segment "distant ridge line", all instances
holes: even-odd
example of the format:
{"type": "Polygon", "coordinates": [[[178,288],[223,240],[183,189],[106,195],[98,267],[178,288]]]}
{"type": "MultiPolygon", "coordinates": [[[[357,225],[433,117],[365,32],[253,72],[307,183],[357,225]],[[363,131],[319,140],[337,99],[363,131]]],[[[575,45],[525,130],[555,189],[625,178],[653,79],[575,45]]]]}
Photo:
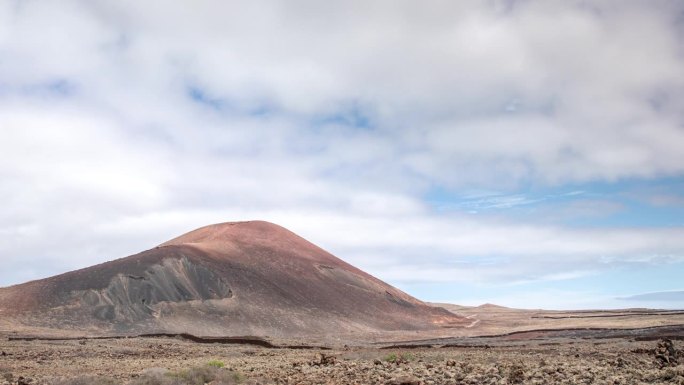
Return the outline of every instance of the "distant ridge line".
{"type": "Polygon", "coordinates": [[[538,319],[575,319],[598,318],[630,317],[658,316],[661,315],[684,315],[684,310],[672,310],[674,311],[650,312],[627,312],[620,314],[591,315],[575,316],[548,316],[544,315],[540,316],[532,316],[529,318],[538,319]]]}

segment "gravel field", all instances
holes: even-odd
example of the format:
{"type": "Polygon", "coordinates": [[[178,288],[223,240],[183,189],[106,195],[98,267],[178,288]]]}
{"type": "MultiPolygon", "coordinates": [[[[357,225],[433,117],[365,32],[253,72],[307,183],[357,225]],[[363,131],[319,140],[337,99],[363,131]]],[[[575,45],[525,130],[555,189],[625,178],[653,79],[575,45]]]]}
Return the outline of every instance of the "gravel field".
{"type": "Polygon", "coordinates": [[[324,350],[318,349],[272,349],[244,345],[200,344],[173,338],[130,338],[113,340],[27,341],[0,340],[0,384],[147,384],[210,384],[215,385],[232,383],[259,384],[566,384],[684,384],[684,370],[681,341],[636,341],[628,339],[548,339],[524,341],[491,341],[491,345],[471,347],[441,347],[407,349],[393,348],[385,349],[365,347],[324,350]],[[204,370],[210,374],[204,377],[197,375],[204,370]]]}

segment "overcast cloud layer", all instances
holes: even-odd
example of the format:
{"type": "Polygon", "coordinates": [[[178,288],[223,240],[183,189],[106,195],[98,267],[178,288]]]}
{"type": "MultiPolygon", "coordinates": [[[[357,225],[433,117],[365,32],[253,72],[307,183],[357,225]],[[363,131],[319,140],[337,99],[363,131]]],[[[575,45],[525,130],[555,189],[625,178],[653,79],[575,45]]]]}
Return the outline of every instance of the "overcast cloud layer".
{"type": "Polygon", "coordinates": [[[139,252],[204,224],[258,218],[281,224],[353,264],[425,300],[463,303],[492,302],[525,307],[602,307],[641,306],[684,307],[681,296],[651,294],[684,289],[677,277],[684,274],[684,4],[680,1],[373,1],[189,1],[63,1],[58,3],[0,0],[0,286],[36,279],[139,252]]]}

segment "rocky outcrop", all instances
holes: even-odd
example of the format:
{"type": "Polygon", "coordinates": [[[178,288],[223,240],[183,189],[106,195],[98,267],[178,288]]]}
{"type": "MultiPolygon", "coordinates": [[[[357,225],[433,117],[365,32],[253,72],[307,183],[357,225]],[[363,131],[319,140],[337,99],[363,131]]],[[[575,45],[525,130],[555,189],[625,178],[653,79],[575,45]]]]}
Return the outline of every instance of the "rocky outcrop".
{"type": "Polygon", "coordinates": [[[664,339],[659,342],[654,352],[655,354],[656,362],[660,368],[671,367],[677,366],[678,362],[678,353],[674,346],[673,342],[668,339],[664,339]]]}
{"type": "Polygon", "coordinates": [[[81,301],[82,306],[92,308],[94,317],[101,320],[133,323],[159,314],[154,305],[164,302],[176,303],[182,302],[232,298],[233,293],[228,283],[214,272],[203,266],[194,263],[185,257],[178,259],[169,258],[164,260],[159,264],[151,265],[142,275],[118,274],[113,277],[106,288],[98,290],[77,291],[72,295],[81,301]]]}

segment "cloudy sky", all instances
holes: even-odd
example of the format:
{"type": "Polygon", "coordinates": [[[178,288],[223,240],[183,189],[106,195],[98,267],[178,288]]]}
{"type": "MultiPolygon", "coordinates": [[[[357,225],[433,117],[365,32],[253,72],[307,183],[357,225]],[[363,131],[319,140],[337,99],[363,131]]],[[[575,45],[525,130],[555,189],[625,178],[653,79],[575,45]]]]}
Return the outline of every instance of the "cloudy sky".
{"type": "Polygon", "coordinates": [[[62,1],[0,0],[0,287],[40,278],[136,253],[200,226],[225,221],[264,219],[283,225],[351,263],[424,300],[472,304],[491,302],[517,307],[578,308],[643,306],[684,308],[684,96],[684,3],[676,0],[414,1],[184,1],[68,0],[62,1]]]}

